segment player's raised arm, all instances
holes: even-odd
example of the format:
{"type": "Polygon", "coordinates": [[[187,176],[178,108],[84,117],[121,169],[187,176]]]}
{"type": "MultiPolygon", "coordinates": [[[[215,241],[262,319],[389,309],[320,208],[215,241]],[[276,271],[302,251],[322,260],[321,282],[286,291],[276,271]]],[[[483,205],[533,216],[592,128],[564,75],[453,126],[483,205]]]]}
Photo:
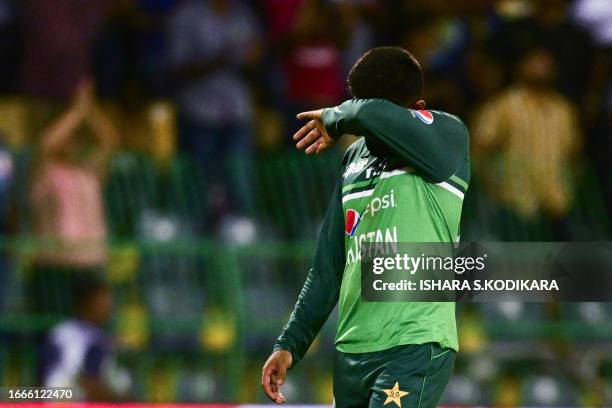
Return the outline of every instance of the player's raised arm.
{"type": "Polygon", "coordinates": [[[334,108],[324,109],[322,113],[322,121],[329,136],[337,140],[343,133],[364,136],[370,147],[381,149],[400,160],[406,165],[413,167],[429,180],[437,182],[445,180],[454,174],[464,159],[468,141],[465,125],[457,117],[441,112],[412,110],[383,99],[352,99],[334,108]]]}
{"type": "Polygon", "coordinates": [[[325,217],[318,241],[313,266],[307,277],[289,320],[275,344],[273,353],[264,365],[262,372],[262,385],[269,398],[278,403],[282,403],[286,400],[279,391],[279,387],[283,384],[287,370],[298,362],[306,352],[337,303],[345,261],[344,240],[344,219],[341,200],[341,188],[339,183],[335,189],[325,217]]]}

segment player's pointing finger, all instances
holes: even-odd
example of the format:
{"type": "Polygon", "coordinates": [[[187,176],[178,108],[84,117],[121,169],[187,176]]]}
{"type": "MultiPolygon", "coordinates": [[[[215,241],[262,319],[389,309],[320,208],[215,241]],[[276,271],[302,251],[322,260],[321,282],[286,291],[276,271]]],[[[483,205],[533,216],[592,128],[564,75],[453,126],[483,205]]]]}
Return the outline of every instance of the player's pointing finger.
{"type": "Polygon", "coordinates": [[[320,110],[322,109],[304,112],[299,113],[296,117],[300,120],[312,119],[317,120],[321,120],[322,114],[322,110],[320,110]]]}
{"type": "Polygon", "coordinates": [[[314,112],[315,111],[306,111],[308,112],[303,112],[299,113],[296,115],[297,119],[302,120],[311,119],[315,119],[314,112]]]}

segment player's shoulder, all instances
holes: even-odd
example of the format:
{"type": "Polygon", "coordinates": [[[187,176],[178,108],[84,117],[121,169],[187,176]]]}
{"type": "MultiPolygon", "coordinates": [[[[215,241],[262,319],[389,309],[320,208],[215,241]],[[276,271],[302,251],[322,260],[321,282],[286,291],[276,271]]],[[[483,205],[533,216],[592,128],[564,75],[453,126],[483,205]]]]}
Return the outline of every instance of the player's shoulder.
{"type": "Polygon", "coordinates": [[[456,133],[459,136],[469,139],[469,133],[466,123],[457,115],[439,110],[427,110],[427,111],[414,111],[414,114],[420,119],[433,126],[442,128],[446,132],[456,133]],[[426,116],[425,112],[430,114],[424,118],[420,116],[426,116]]]}
{"type": "Polygon", "coordinates": [[[420,111],[414,111],[416,115],[424,115],[424,112],[429,112],[431,115],[431,120],[434,121],[436,120],[449,122],[454,123],[461,126],[466,127],[465,123],[459,116],[445,111],[439,110],[424,110],[420,111]]]}

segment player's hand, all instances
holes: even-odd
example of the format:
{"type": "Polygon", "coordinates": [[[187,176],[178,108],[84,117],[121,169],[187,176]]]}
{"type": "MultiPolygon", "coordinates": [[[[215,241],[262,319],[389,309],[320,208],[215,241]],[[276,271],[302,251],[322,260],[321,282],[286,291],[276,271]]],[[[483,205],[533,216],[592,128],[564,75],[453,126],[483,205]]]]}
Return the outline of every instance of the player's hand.
{"type": "Polygon", "coordinates": [[[262,386],[267,396],[273,401],[278,404],[286,403],[286,399],[280,391],[280,386],[284,385],[287,371],[292,366],[292,354],[285,350],[279,350],[272,353],[262,368],[262,386]]]}
{"type": "Polygon", "coordinates": [[[336,140],[330,137],[327,132],[322,121],[322,109],[311,111],[298,113],[297,118],[301,120],[309,120],[306,124],[293,135],[293,140],[297,142],[295,147],[299,150],[305,150],[306,155],[314,153],[318,154],[332,147],[336,142],[336,140]]]}

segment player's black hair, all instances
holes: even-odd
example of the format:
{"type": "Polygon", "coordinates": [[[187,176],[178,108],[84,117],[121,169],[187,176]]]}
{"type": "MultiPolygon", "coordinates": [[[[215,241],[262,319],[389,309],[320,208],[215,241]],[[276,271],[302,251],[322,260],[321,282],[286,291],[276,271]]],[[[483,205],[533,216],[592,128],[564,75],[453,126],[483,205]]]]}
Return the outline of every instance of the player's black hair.
{"type": "Polygon", "coordinates": [[[385,99],[402,106],[409,107],[422,97],[424,82],[422,68],[414,56],[406,50],[400,47],[387,46],[374,48],[365,53],[355,64],[350,71],[348,77],[348,86],[353,97],[361,99],[385,99]]]}

